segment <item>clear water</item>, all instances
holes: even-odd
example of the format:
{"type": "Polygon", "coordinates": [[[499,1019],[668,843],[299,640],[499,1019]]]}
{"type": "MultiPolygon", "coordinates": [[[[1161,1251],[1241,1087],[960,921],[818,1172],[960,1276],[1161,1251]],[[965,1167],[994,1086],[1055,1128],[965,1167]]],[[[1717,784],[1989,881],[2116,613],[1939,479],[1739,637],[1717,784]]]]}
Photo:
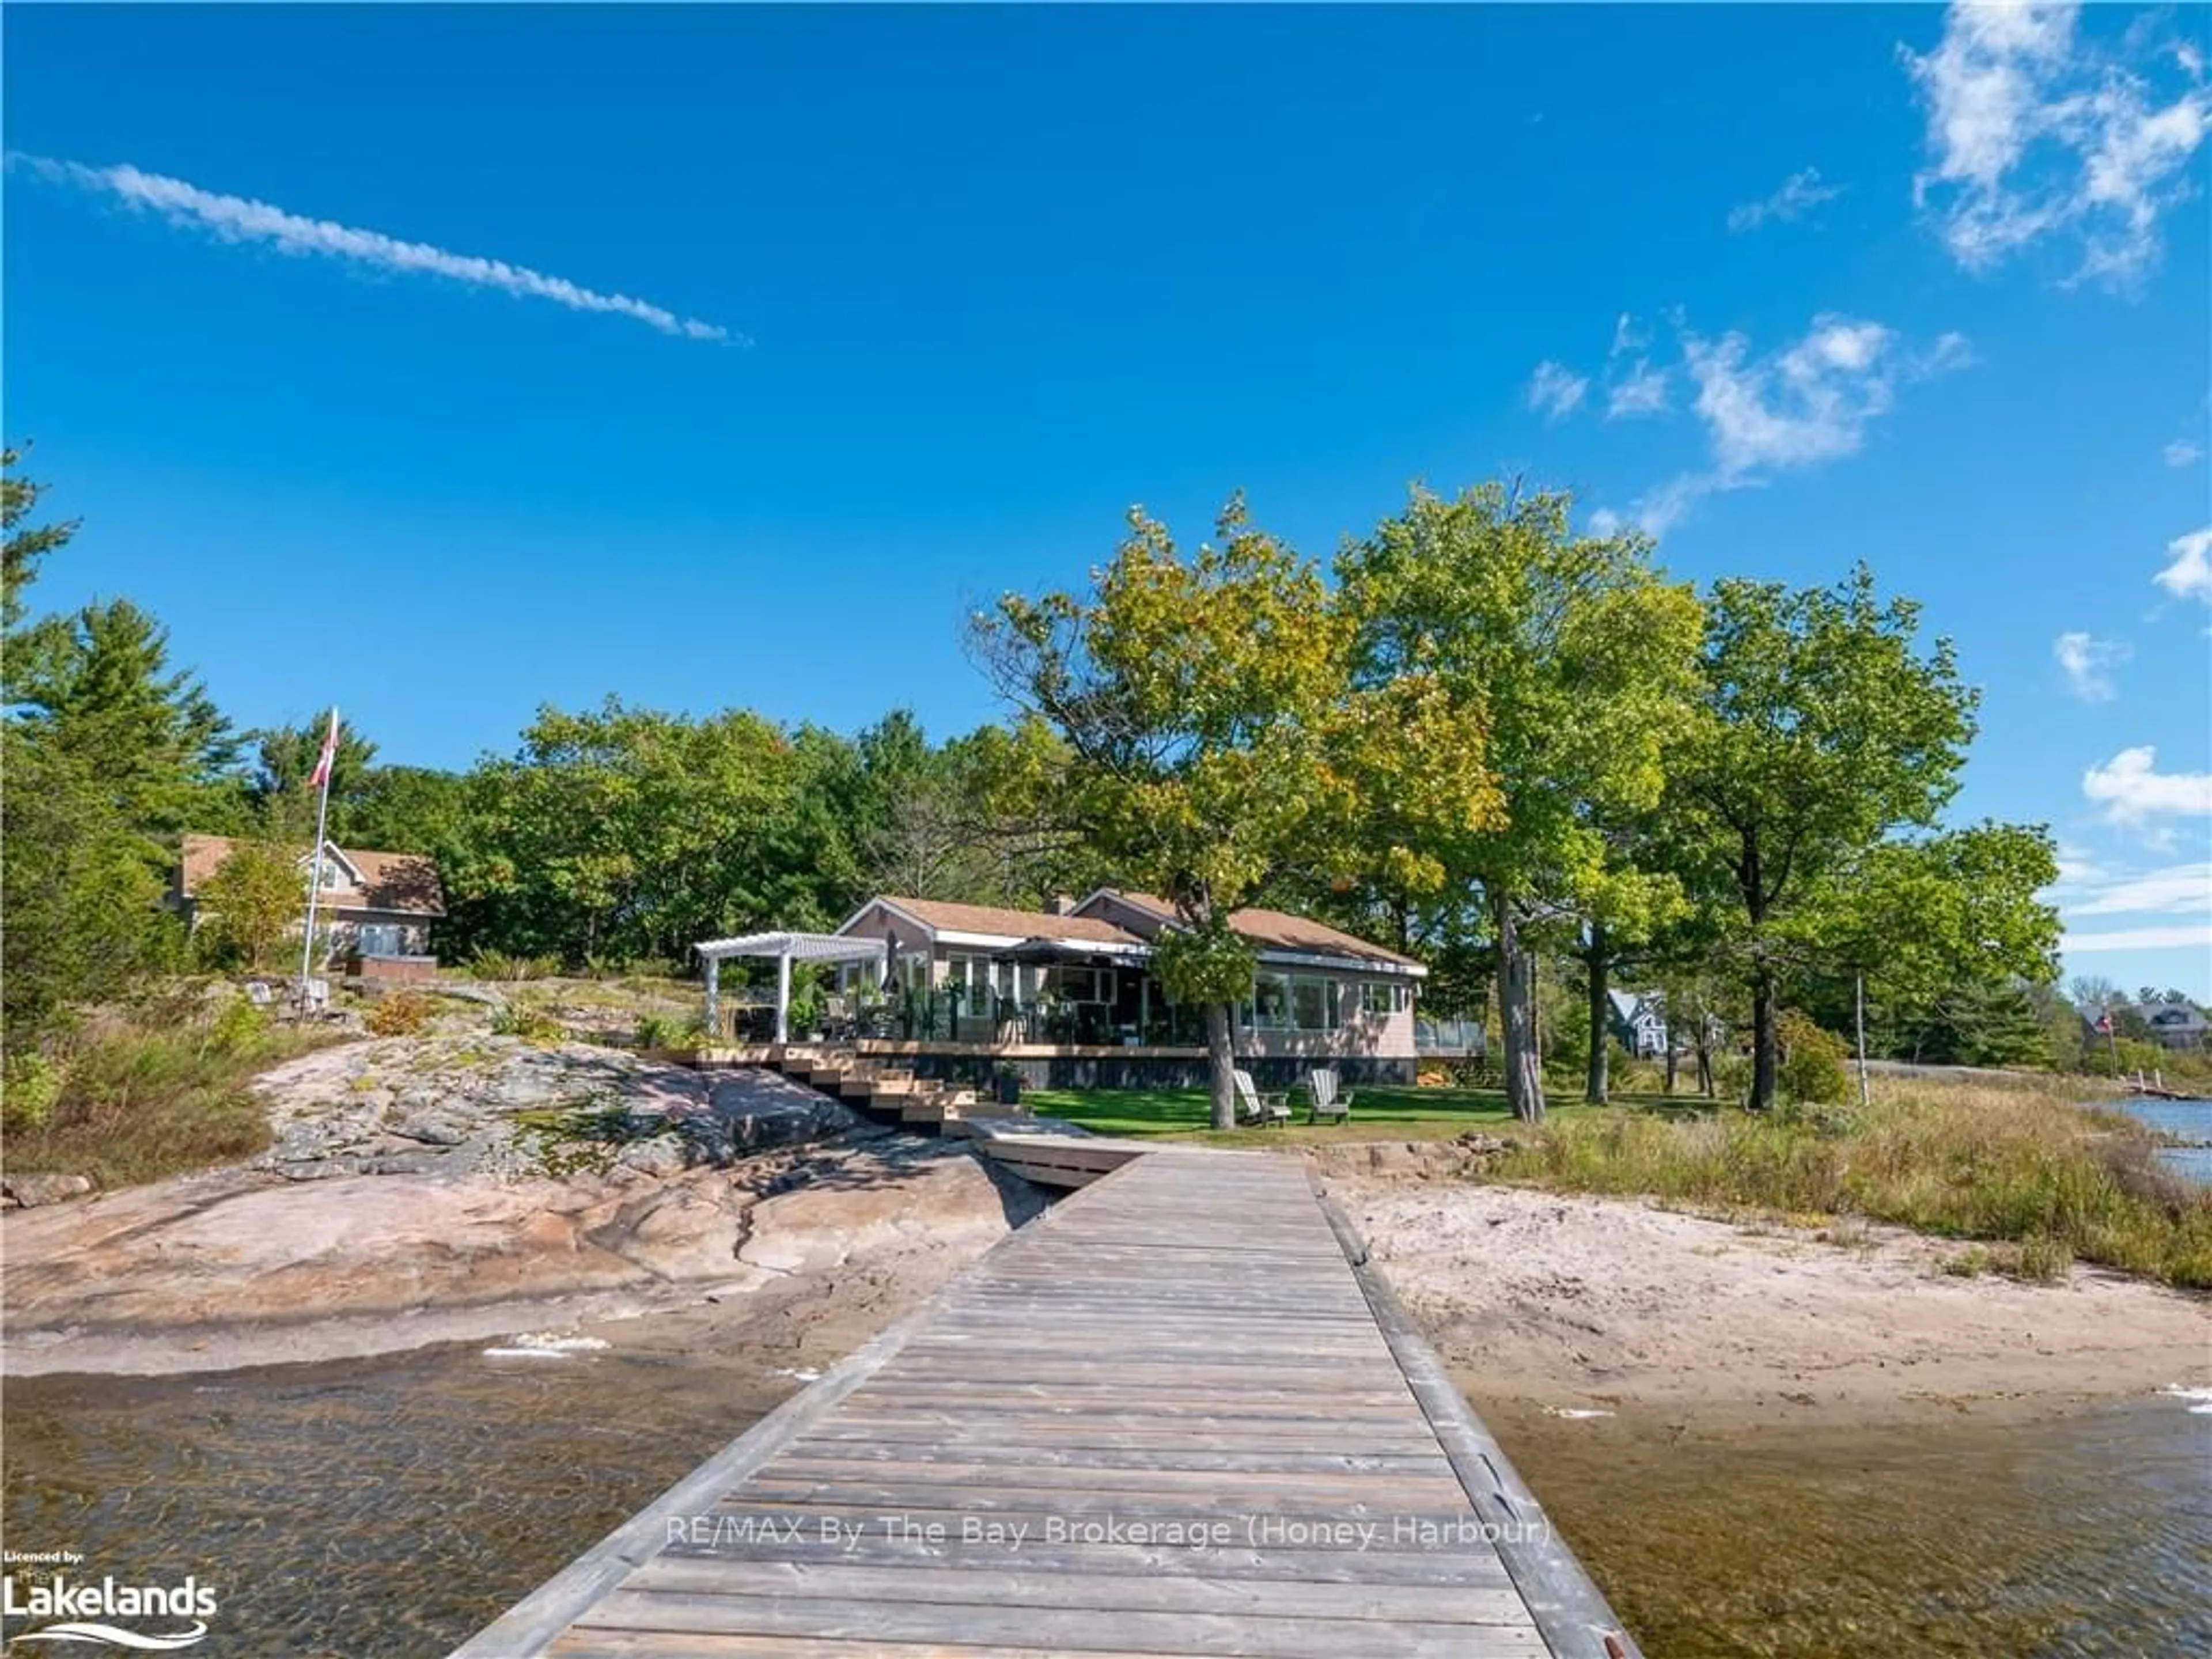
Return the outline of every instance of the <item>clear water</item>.
{"type": "Polygon", "coordinates": [[[1651,1659],[2197,1659],[2212,1653],[2212,1415],[2191,1414],[2189,1400],[2162,1396],[2039,1422],[1936,1421],[1906,1431],[1763,1430],[1725,1445],[1672,1442],[1663,1424],[1635,1419],[1492,1421],[1522,1472],[1651,1659]]]}
{"type": "Polygon", "coordinates": [[[796,1382],[617,1356],[497,1362],[471,1350],[173,1379],[40,1377],[9,1381],[4,1397],[5,1546],[12,1551],[76,1550],[87,1559],[71,1576],[166,1584],[191,1574],[220,1598],[209,1638],[189,1651],[211,1659],[386,1659],[443,1655],[746,1427],[796,1382]]]}
{"type": "Polygon", "coordinates": [[[2172,1101],[2131,1097],[2107,1103],[2114,1109],[2128,1112],[2149,1126],[2192,1144],[2166,1147],[2160,1154],[2171,1165],[2193,1179],[2212,1185],[2212,1100],[2172,1101]]]}
{"type": "MultiPolygon", "coordinates": [[[[4,1519],[9,1548],[82,1550],[89,1571],[159,1582],[194,1573],[222,1598],[211,1637],[191,1652],[223,1659],[436,1659],[587,1547],[798,1385],[762,1363],[712,1366],[613,1353],[532,1364],[452,1350],[381,1360],[146,1381],[58,1377],[16,1380],[6,1387],[4,1519]]],[[[2027,1425],[1941,1421],[1901,1432],[1762,1434],[1723,1446],[1671,1442],[1662,1423],[1490,1417],[1509,1449],[1653,1659],[1906,1659],[1953,1655],[2026,1659],[2212,1654],[2212,1418],[2161,1398],[2027,1425]]]]}

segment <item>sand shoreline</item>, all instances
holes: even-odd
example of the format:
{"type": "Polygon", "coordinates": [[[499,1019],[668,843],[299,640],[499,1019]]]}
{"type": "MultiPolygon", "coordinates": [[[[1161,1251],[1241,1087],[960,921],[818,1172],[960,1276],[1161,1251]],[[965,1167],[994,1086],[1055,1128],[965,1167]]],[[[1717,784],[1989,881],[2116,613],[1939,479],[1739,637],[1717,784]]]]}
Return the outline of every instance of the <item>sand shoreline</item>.
{"type": "Polygon", "coordinates": [[[2077,1267],[2058,1285],[1947,1274],[1941,1266],[1972,1247],[1884,1227],[1853,1230],[1841,1243],[1809,1231],[1686,1215],[1647,1202],[1399,1177],[1331,1176],[1327,1183],[1369,1244],[1375,1260],[1477,1407],[1499,1417],[1637,1417],[1672,1437],[1738,1437],[1771,1428],[1846,1427],[1917,1418],[2051,1414],[2103,1401],[2212,1386],[2212,1300],[2100,1270],[2077,1267]]]}
{"type": "MultiPolygon", "coordinates": [[[[331,1236],[313,1264],[285,1263],[329,1297],[280,1296],[267,1273],[288,1250],[248,1249],[240,1236],[304,1203],[329,1214],[341,1188],[252,1189],[232,1177],[196,1176],[59,1214],[9,1218],[9,1320],[0,1373],[155,1376],[353,1358],[547,1331],[586,1334],[676,1363],[751,1362],[767,1340],[800,1370],[830,1364],[927,1296],[1024,1218],[964,1152],[864,1149],[821,1155],[799,1187],[773,1195],[734,1194],[726,1175],[568,1187],[568,1225],[550,1227],[546,1194],[507,1184],[418,1188],[405,1177],[362,1178],[362,1223],[331,1236]],[[487,1241],[480,1253],[460,1252],[454,1217],[462,1212],[487,1241]],[[655,1248],[613,1232],[634,1224],[655,1248]]],[[[1498,1418],[1634,1416],[1673,1437],[1753,1434],[1769,1426],[1839,1426],[1919,1415],[2052,1413],[2103,1399],[2212,1386],[2212,1300],[2087,1268],[2052,1286],[1944,1274],[1940,1264],[1970,1247],[1870,1227],[1839,1244],[1809,1232],[1697,1217],[1630,1200],[1576,1197],[1432,1178],[1423,1165],[1376,1174],[1340,1154],[1322,1161],[1323,1182],[1471,1401],[1498,1418]]]]}

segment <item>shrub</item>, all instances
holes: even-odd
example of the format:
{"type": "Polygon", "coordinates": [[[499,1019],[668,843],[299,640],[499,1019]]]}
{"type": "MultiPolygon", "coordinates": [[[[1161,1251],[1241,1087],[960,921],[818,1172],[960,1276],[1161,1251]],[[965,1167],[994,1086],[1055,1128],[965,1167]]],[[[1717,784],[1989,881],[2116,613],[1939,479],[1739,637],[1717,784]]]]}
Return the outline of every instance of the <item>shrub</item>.
{"type": "Polygon", "coordinates": [[[2038,1283],[2051,1283],[2065,1279],[2074,1262],[2073,1252],[2063,1243],[2039,1233],[2024,1239],[2019,1247],[2014,1271],[2019,1278],[2038,1283]]]}
{"type": "Polygon", "coordinates": [[[33,1056],[11,1060],[7,1069],[8,1162],[10,1170],[83,1174],[107,1189],[244,1158],[268,1146],[270,1137],[265,1105],[247,1086],[253,1075],[272,1063],[326,1044],[335,1034],[319,1028],[276,1025],[240,999],[211,1009],[203,1000],[187,1014],[174,999],[158,998],[158,1016],[105,1017],[88,1022],[63,1066],[51,1063],[46,1076],[31,1071],[29,1100],[52,1090],[38,1122],[16,1122],[16,1114],[26,1100],[15,1083],[33,1056]]]}
{"type": "Polygon", "coordinates": [[[39,1127],[46,1122],[62,1091],[65,1076],[64,1069],[44,1055],[33,1053],[10,1059],[0,1076],[0,1124],[11,1133],[39,1127]]]}
{"type": "Polygon", "coordinates": [[[268,1014],[243,996],[227,998],[209,1028],[208,1042],[222,1052],[234,1054],[251,1051],[270,1035],[270,1021],[268,1014]]]}
{"type": "Polygon", "coordinates": [[[1778,1087],[1789,1098],[1800,1103],[1826,1104],[1844,1100],[1850,1084],[1844,1063],[1850,1052],[1846,1043],[1801,1014],[1785,1011],[1778,1023],[1778,1036],[1784,1052],[1778,1074],[1778,1087]]]}
{"type": "Polygon", "coordinates": [[[371,1033],[380,1036],[413,1036],[426,1029],[437,1012],[434,999],[419,990],[404,989],[384,994],[366,1014],[363,1024],[371,1033]]]}
{"type": "Polygon", "coordinates": [[[675,1048],[703,1041],[705,1035],[703,1021],[697,1018],[685,1018],[661,1012],[648,1012],[640,1017],[635,1033],[635,1047],[643,1050],[675,1048]]]}
{"type": "Polygon", "coordinates": [[[496,1010],[490,1026],[495,1034],[520,1037],[531,1042],[547,1042],[562,1041],[567,1033],[561,1021],[548,1010],[520,1003],[510,1003],[496,1010]]]}
{"type": "Polygon", "coordinates": [[[1947,1275],[1963,1278],[1978,1278],[1990,1267],[1990,1253],[1984,1246],[1973,1245],[1959,1255],[1948,1258],[1942,1264],[1942,1271],[1947,1275]]]}
{"type": "Polygon", "coordinates": [[[480,948],[471,957],[467,969],[474,978],[515,983],[551,977],[560,973],[562,964],[559,957],[550,955],[533,957],[514,955],[495,950],[480,948]]]}

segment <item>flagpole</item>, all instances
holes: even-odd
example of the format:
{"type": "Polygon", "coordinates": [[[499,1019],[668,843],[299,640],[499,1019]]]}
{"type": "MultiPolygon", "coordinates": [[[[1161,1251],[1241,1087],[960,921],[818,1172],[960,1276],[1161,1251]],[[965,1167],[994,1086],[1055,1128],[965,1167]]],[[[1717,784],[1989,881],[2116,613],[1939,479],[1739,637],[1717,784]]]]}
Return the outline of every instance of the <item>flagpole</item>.
{"type": "Polygon", "coordinates": [[[332,707],[328,736],[317,768],[320,781],[310,886],[307,914],[301,978],[301,997],[303,1012],[307,1003],[311,975],[315,925],[322,871],[330,780],[334,766],[334,750],[338,722],[337,709],[332,707]]]}

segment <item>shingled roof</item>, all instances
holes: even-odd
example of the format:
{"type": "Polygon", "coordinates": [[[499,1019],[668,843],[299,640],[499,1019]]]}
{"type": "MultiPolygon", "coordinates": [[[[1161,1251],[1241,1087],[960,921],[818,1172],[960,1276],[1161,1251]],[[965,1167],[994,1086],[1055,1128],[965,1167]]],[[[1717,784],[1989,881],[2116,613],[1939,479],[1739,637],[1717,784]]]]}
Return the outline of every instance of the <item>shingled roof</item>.
{"type": "MultiPolygon", "coordinates": [[[[338,848],[339,855],[362,877],[358,885],[325,889],[324,902],[336,908],[372,909],[434,918],[445,916],[441,887],[434,864],[422,855],[397,852],[338,848]]],[[[228,858],[236,843],[231,837],[192,834],[182,838],[179,893],[190,899],[228,858]]]]}
{"type": "Polygon", "coordinates": [[[1140,946],[1145,940],[1100,919],[885,895],[876,901],[898,908],[936,930],[1021,939],[1042,938],[1074,942],[1140,946]]]}
{"type": "MultiPolygon", "coordinates": [[[[1421,966],[1416,959],[1311,919],[1261,907],[1249,907],[1232,912],[1228,919],[1231,929],[1262,949],[1341,957],[1414,967],[1421,966]]],[[[1175,921],[1177,913],[1170,902],[1158,896],[1130,890],[1107,889],[1105,894],[1152,912],[1166,921],[1175,921]]]]}

